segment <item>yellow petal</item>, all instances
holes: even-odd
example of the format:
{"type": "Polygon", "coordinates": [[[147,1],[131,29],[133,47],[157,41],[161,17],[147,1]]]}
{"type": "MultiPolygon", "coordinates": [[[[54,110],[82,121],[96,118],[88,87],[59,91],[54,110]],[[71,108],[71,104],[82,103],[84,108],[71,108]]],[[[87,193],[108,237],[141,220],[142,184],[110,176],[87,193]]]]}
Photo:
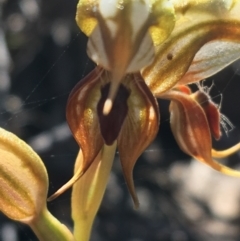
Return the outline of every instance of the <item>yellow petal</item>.
{"type": "Polygon", "coordinates": [[[153,63],[141,72],[148,86],[154,94],[160,94],[167,91],[179,82],[180,85],[189,81],[195,81],[213,74],[220,70],[240,56],[240,5],[240,0],[232,2],[234,4],[226,4],[219,8],[213,6],[220,6],[216,2],[222,3],[226,1],[177,1],[180,4],[175,8],[177,20],[174,29],[171,34],[164,43],[157,47],[156,57],[153,63]],[[189,70],[188,77],[184,82],[180,82],[181,78],[185,78],[184,74],[189,70]],[[205,45],[217,40],[216,45],[205,45]],[[200,6],[195,4],[199,2],[200,6]],[[200,51],[198,55],[196,55],[198,51],[200,51]],[[190,67],[191,63],[194,66],[190,67]],[[189,4],[184,4],[186,2],[189,4]],[[213,4],[208,3],[213,2],[213,4]]]}
{"type": "Polygon", "coordinates": [[[187,84],[197,82],[215,74],[233,62],[240,58],[240,38],[239,42],[221,41],[212,41],[203,46],[197,53],[194,58],[188,70],[183,77],[179,80],[178,84],[183,85],[187,84]]]}
{"type": "MultiPolygon", "coordinates": [[[[172,3],[172,1],[160,0],[151,0],[152,4],[151,19],[152,24],[149,29],[154,45],[156,46],[162,43],[171,33],[174,27],[175,23],[175,12],[174,7],[172,3]]],[[[137,19],[134,21],[138,21],[137,19]]]]}
{"type": "Polygon", "coordinates": [[[128,76],[124,81],[124,85],[131,90],[131,94],[128,100],[128,105],[129,111],[122,128],[120,134],[118,138],[118,148],[123,171],[130,193],[132,196],[135,206],[138,207],[139,203],[134,188],[133,178],[132,176],[133,168],[135,164],[137,159],[147,147],[151,143],[155,137],[158,131],[159,125],[159,115],[158,106],[156,100],[145,84],[140,74],[138,74],[128,76]]]}
{"type": "Polygon", "coordinates": [[[213,15],[217,15],[222,16],[228,14],[228,13],[236,4],[239,0],[210,0],[212,1],[206,0],[172,0],[172,2],[174,6],[176,12],[184,14],[189,10],[197,12],[205,12],[213,15]]]}
{"type": "Polygon", "coordinates": [[[95,9],[97,8],[98,1],[96,0],[80,0],[77,6],[76,21],[80,29],[88,36],[90,35],[97,24],[97,21],[96,16],[94,10],[95,9]]]}
{"type": "Polygon", "coordinates": [[[46,207],[46,200],[48,188],[48,178],[46,170],[40,158],[32,149],[32,148],[13,134],[5,130],[0,128],[0,180],[0,210],[10,218],[16,220],[27,223],[38,216],[41,211],[46,207]]]}

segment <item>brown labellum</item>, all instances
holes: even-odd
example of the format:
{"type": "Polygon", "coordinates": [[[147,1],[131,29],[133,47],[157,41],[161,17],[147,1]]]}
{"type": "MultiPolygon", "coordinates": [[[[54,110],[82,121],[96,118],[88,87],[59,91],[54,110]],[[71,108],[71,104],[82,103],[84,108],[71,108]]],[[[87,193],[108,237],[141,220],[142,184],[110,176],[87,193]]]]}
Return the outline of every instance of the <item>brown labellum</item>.
{"type": "Polygon", "coordinates": [[[106,100],[108,96],[110,85],[110,83],[109,83],[107,84],[101,88],[101,98],[97,106],[97,110],[100,126],[102,136],[104,140],[107,145],[111,145],[117,138],[128,112],[127,100],[130,94],[129,90],[127,90],[121,83],[120,85],[116,96],[114,100],[113,106],[109,114],[104,116],[103,111],[103,107],[106,100]]]}

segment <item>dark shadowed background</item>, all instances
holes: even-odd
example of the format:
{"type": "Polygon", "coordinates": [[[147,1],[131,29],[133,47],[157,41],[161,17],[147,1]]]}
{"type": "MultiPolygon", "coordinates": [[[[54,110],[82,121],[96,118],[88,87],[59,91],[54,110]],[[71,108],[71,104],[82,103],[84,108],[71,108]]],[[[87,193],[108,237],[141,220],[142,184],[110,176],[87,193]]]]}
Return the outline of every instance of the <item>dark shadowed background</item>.
{"type": "MultiPolygon", "coordinates": [[[[16,134],[32,146],[42,158],[48,170],[50,182],[49,195],[55,191],[71,177],[75,158],[78,150],[78,146],[72,137],[67,125],[65,117],[65,108],[68,95],[75,84],[93,69],[94,65],[86,56],[86,44],[87,38],[80,32],[75,22],[75,15],[77,0],[0,0],[0,126],[16,134]]],[[[171,133],[169,125],[168,102],[161,100],[161,124],[160,131],[155,141],[143,154],[137,163],[134,172],[134,178],[140,202],[140,209],[135,212],[122,175],[117,153],[107,190],[93,229],[91,241],[240,241],[240,180],[235,178],[227,177],[214,171],[183,154],[179,149],[171,133]]],[[[222,103],[221,111],[231,120],[235,128],[227,133],[223,132],[221,141],[214,143],[214,147],[221,149],[226,148],[240,141],[240,77],[238,71],[240,63],[235,64],[203,83],[209,86],[214,83],[211,94],[216,103],[222,103]]],[[[0,214],[0,241],[36,241],[35,235],[25,226],[11,221],[0,214]]],[[[49,204],[49,208],[55,216],[71,228],[72,224],[70,213],[70,191],[49,204]]],[[[222,161],[235,168],[240,168],[240,156],[236,154],[222,161]]]]}

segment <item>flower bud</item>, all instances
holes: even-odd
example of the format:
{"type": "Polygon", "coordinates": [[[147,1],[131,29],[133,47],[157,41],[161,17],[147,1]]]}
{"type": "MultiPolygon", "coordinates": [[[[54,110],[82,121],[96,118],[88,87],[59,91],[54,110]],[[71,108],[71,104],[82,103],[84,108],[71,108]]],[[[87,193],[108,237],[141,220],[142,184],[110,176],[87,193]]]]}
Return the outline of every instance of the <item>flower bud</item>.
{"type": "Polygon", "coordinates": [[[10,218],[21,222],[28,223],[38,215],[46,206],[46,199],[48,188],[48,178],[46,170],[39,156],[23,141],[13,134],[1,128],[0,129],[0,205],[0,210],[10,218]]]}

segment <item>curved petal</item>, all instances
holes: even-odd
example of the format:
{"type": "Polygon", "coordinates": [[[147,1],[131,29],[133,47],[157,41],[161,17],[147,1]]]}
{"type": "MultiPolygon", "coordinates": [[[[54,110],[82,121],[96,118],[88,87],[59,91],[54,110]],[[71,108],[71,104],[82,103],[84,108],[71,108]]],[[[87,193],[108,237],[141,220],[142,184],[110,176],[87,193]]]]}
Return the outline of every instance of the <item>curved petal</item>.
{"type": "Polygon", "coordinates": [[[76,173],[75,172],[73,177],[56,192],[47,199],[50,201],[54,199],[74,184],[86,171],[90,166],[98,154],[102,147],[104,143],[100,131],[99,122],[97,112],[97,105],[101,97],[101,85],[104,80],[103,73],[104,75],[104,70],[97,67],[88,75],[75,86],[70,95],[68,101],[66,111],[66,115],[67,121],[74,137],[82,150],[83,156],[83,163],[76,173]]]}
{"type": "Polygon", "coordinates": [[[208,94],[202,91],[198,91],[193,94],[191,94],[191,98],[192,98],[199,103],[202,108],[206,116],[211,133],[216,140],[217,140],[221,137],[220,122],[220,113],[218,108],[214,102],[213,102],[208,94]]]}
{"type": "Polygon", "coordinates": [[[118,148],[121,162],[125,179],[127,183],[129,191],[132,196],[135,206],[138,207],[139,203],[134,188],[133,178],[132,176],[133,168],[135,164],[137,159],[151,142],[155,137],[158,131],[159,125],[159,114],[158,105],[155,99],[149,89],[148,89],[140,75],[131,75],[124,80],[124,85],[131,90],[131,94],[128,100],[128,105],[129,111],[122,128],[120,134],[118,138],[118,148]]]}
{"type": "Polygon", "coordinates": [[[178,84],[182,85],[183,84],[187,84],[199,81],[207,78],[213,75],[221,70],[233,62],[240,58],[240,38],[239,42],[219,41],[212,41],[203,46],[197,53],[194,58],[188,70],[184,76],[179,80],[178,84]]]}
{"type": "MultiPolygon", "coordinates": [[[[168,39],[157,48],[156,58],[152,64],[144,69],[142,73],[146,83],[154,94],[160,94],[168,90],[178,83],[181,78],[183,78],[193,61],[194,70],[201,78],[215,73],[240,56],[240,51],[239,47],[240,43],[240,0],[236,1],[230,6],[227,5],[225,8],[217,7],[221,1],[214,1],[185,1],[190,4],[186,5],[182,4],[181,8],[176,9],[177,15],[177,19],[175,27],[168,39]],[[215,47],[218,49],[207,52],[212,45],[203,46],[212,41],[218,41],[215,47]],[[219,48],[225,48],[226,52],[223,57],[221,55],[222,60],[215,60],[220,55],[219,48]],[[195,63],[200,60],[204,60],[204,63],[195,63]],[[235,53],[229,49],[234,46],[235,53]],[[202,3],[202,5],[197,6],[197,2],[202,3]],[[200,71],[205,71],[201,76],[200,71]],[[211,5],[209,2],[216,3],[211,5]],[[196,56],[196,61],[194,60],[195,54],[196,56]],[[207,65],[210,71],[206,69],[207,65]],[[200,50],[199,55],[196,54],[200,50]]],[[[190,68],[190,73],[192,73],[192,69],[190,68]]]]}
{"type": "Polygon", "coordinates": [[[97,112],[97,105],[100,99],[101,95],[100,91],[103,78],[104,71],[97,67],[88,75],[75,86],[69,97],[66,110],[66,115],[67,121],[72,132],[74,137],[78,143],[82,150],[84,159],[84,163],[81,169],[83,174],[91,164],[92,162],[99,152],[103,145],[103,140],[101,136],[98,117],[97,112]]]}
{"type": "MultiPolygon", "coordinates": [[[[177,142],[180,148],[186,153],[200,161],[210,166],[214,169],[225,174],[233,176],[240,177],[240,172],[227,167],[217,162],[212,159],[212,151],[214,156],[217,156],[217,152],[212,149],[212,144],[211,135],[207,118],[203,109],[199,103],[195,99],[188,95],[179,91],[170,91],[165,94],[163,98],[172,100],[170,106],[170,111],[171,115],[170,120],[171,128],[177,142]]],[[[230,153],[235,149],[233,149],[229,151],[229,155],[230,153]]]]}
{"type": "Polygon", "coordinates": [[[221,133],[220,122],[221,121],[219,108],[218,107],[211,99],[211,98],[208,93],[200,89],[194,93],[192,93],[191,89],[187,86],[183,85],[179,85],[173,90],[179,91],[185,94],[189,95],[189,97],[196,101],[201,107],[205,114],[209,127],[211,133],[216,140],[217,140],[221,137],[221,133]]]}

